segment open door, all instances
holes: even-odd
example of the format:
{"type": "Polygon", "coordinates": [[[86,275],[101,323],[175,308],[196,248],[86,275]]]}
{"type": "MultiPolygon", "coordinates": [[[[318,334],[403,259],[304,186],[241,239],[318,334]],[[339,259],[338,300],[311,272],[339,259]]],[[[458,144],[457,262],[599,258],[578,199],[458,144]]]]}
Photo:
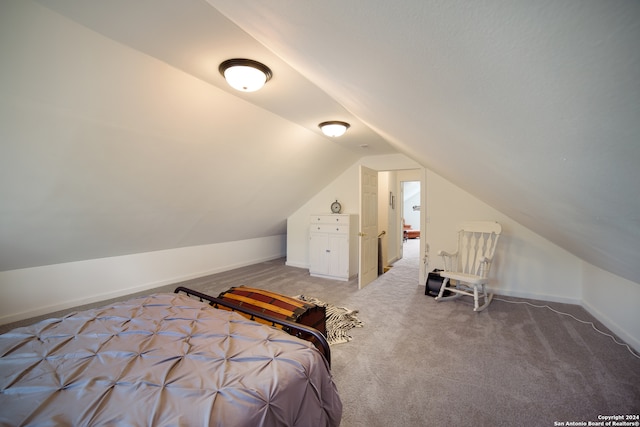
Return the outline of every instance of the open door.
{"type": "Polygon", "coordinates": [[[363,288],[378,277],[378,247],[377,243],[378,225],[378,172],[360,165],[360,230],[359,266],[358,285],[359,289],[363,288]]]}

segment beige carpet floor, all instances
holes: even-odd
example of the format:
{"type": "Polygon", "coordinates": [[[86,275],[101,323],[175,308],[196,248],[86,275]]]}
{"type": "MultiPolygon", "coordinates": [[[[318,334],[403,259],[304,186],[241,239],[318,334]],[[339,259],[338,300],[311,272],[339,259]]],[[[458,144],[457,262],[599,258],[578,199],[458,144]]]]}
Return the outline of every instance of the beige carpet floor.
{"type": "MultiPolygon", "coordinates": [[[[332,372],[344,405],[342,426],[553,426],[557,423],[598,421],[601,415],[640,414],[640,359],[607,337],[596,332],[592,327],[546,309],[496,300],[483,313],[473,313],[470,299],[437,303],[424,294],[424,287],[417,283],[417,250],[411,246],[418,243],[410,240],[405,249],[405,258],[360,292],[355,281],[342,282],[310,277],[307,270],[285,266],[283,258],[179,284],[215,295],[232,286],[245,285],[267,289],[287,295],[305,294],[336,305],[357,309],[365,327],[351,330],[353,341],[332,346],[332,372]]],[[[578,305],[550,304],[553,308],[593,323],[600,330],[610,332],[578,305]]],[[[526,301],[512,298],[504,299],[519,302],[526,301]]],[[[173,286],[161,290],[173,290],[173,286]]]]}

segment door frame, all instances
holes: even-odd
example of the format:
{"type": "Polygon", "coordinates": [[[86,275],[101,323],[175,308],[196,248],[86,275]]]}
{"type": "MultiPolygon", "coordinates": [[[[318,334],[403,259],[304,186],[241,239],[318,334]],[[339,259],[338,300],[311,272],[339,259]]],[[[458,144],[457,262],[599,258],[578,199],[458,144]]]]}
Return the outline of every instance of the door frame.
{"type": "MultiPolygon", "coordinates": [[[[398,177],[397,184],[399,189],[399,193],[403,196],[404,189],[402,183],[414,181],[420,183],[420,214],[419,227],[420,231],[419,246],[419,258],[418,265],[419,271],[417,279],[419,284],[425,284],[428,273],[429,257],[429,247],[427,243],[428,223],[426,196],[426,168],[414,169],[419,172],[419,176],[410,178],[398,177]]],[[[398,228],[400,233],[402,233],[402,219],[404,215],[403,210],[398,210],[398,228]]],[[[403,257],[403,241],[401,238],[398,243],[399,247],[398,252],[403,257]]]]}
{"type": "MultiPolygon", "coordinates": [[[[428,220],[426,200],[426,180],[427,172],[426,168],[414,168],[408,170],[413,171],[418,179],[412,178],[405,179],[401,176],[396,176],[395,181],[392,185],[394,194],[401,195],[402,186],[401,181],[420,181],[420,201],[421,205],[420,214],[420,228],[421,232],[419,242],[421,255],[419,259],[417,282],[423,285],[426,283],[426,278],[428,274],[429,256],[429,247],[427,243],[428,224],[428,220]]],[[[398,235],[396,253],[402,257],[402,216],[403,214],[401,209],[395,209],[394,213],[396,223],[400,234],[398,235]]],[[[380,169],[375,172],[382,172],[386,171],[393,172],[400,174],[408,169],[380,169]]],[[[360,206],[359,216],[362,217],[362,210],[360,206]]],[[[362,182],[358,191],[362,192],[362,182]]],[[[400,197],[398,203],[402,203],[400,197]]],[[[360,231],[362,234],[362,227],[360,231]]]]}

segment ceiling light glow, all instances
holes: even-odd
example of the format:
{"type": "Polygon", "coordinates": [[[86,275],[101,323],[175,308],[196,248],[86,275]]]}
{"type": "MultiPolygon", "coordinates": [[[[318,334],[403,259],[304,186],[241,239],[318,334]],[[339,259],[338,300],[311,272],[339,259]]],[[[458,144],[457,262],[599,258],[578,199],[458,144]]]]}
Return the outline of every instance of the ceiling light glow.
{"type": "Polygon", "coordinates": [[[238,58],[226,60],[219,65],[219,71],[224,77],[230,86],[237,90],[245,92],[253,92],[262,88],[266,82],[270,80],[273,74],[269,68],[263,64],[249,59],[238,58]]]}
{"type": "Polygon", "coordinates": [[[343,135],[350,126],[348,123],[340,121],[328,121],[319,124],[320,128],[325,135],[331,137],[338,137],[343,135]]]}

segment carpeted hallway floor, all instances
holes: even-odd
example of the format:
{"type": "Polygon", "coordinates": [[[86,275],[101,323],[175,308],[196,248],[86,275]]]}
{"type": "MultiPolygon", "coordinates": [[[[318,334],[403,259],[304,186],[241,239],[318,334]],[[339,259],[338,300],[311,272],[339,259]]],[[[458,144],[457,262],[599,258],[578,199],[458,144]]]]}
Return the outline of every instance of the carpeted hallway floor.
{"type": "MultiPolygon", "coordinates": [[[[307,270],[285,266],[281,259],[185,282],[179,284],[215,295],[232,286],[244,285],[258,287],[289,295],[304,294],[338,305],[358,310],[365,327],[351,330],[352,342],[332,346],[332,372],[344,405],[342,426],[553,426],[557,423],[599,421],[598,415],[640,414],[640,359],[591,327],[546,309],[496,300],[483,313],[473,313],[470,299],[438,303],[424,295],[424,287],[417,283],[417,250],[412,247],[418,243],[410,240],[405,248],[405,258],[363,290],[358,291],[356,282],[341,282],[310,277],[307,270]]],[[[576,305],[548,304],[558,310],[592,322],[601,330],[609,332],[583,309],[576,305]]],[[[162,290],[171,291],[175,285],[162,290]]]]}

